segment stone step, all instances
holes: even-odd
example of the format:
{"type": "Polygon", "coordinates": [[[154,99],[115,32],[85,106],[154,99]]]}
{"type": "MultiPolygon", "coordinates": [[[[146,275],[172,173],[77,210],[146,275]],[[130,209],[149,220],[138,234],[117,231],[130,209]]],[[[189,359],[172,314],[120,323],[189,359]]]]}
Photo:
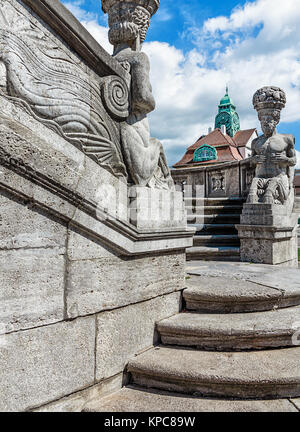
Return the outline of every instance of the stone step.
{"type": "Polygon", "coordinates": [[[300,306],[297,307],[263,312],[236,314],[214,314],[182,313],[159,322],[157,326],[163,344],[183,346],[190,346],[202,349],[221,351],[233,350],[234,351],[286,347],[295,346],[295,332],[300,329],[300,306]]]}
{"type": "Polygon", "coordinates": [[[242,212],[243,207],[242,206],[230,205],[222,205],[220,206],[186,206],[186,208],[188,215],[197,214],[223,214],[232,213],[237,214],[241,214],[242,212]]]}
{"type": "Polygon", "coordinates": [[[224,206],[231,205],[237,205],[242,206],[245,202],[245,200],[241,198],[202,198],[195,198],[185,197],[184,200],[186,205],[207,206],[216,206],[220,205],[224,206]]]}
{"type": "Polygon", "coordinates": [[[188,261],[195,260],[209,260],[207,261],[225,259],[228,261],[233,260],[238,260],[240,256],[240,248],[235,246],[198,246],[194,247],[186,249],[186,258],[188,261]]]}
{"type": "MultiPolygon", "coordinates": [[[[153,413],[160,412],[169,412],[173,413],[180,412],[187,412],[191,413],[204,412],[299,412],[295,404],[286,399],[272,400],[227,400],[211,398],[200,398],[191,396],[189,397],[183,394],[171,393],[163,391],[142,389],[135,386],[128,386],[113,394],[87,404],[84,410],[86,412],[102,412],[106,413],[111,412],[138,412],[149,412],[153,413]]],[[[191,424],[186,425],[191,427],[191,424]]]]}
{"type": "Polygon", "coordinates": [[[193,245],[194,247],[199,246],[219,246],[223,245],[234,246],[239,246],[240,242],[239,238],[237,234],[225,235],[219,235],[215,234],[217,235],[195,235],[194,238],[193,245]]]}
{"type": "Polygon", "coordinates": [[[199,276],[189,276],[186,282],[186,289],[183,294],[186,304],[187,310],[194,310],[211,313],[226,313],[255,312],[271,310],[275,308],[283,308],[300,305],[300,285],[296,286],[289,284],[288,279],[284,288],[279,289],[261,285],[262,284],[232,278],[224,276],[220,277],[199,276]]]}
{"type": "Polygon", "coordinates": [[[161,346],[143,353],[128,363],[127,369],[130,373],[132,383],[139,386],[209,397],[219,397],[249,399],[269,398],[274,399],[296,397],[300,397],[300,347],[259,351],[254,351],[223,353],[161,346]]]}
{"type": "Polygon", "coordinates": [[[229,213],[227,214],[208,214],[204,215],[202,214],[198,214],[188,215],[187,220],[190,225],[190,223],[201,224],[214,223],[216,224],[223,223],[227,224],[228,222],[232,224],[239,224],[240,222],[240,215],[238,214],[233,214],[229,213]]]}
{"type": "Polygon", "coordinates": [[[204,223],[198,224],[190,224],[189,222],[188,226],[196,229],[196,231],[195,235],[200,234],[207,234],[207,235],[211,234],[215,235],[216,234],[225,234],[223,235],[237,234],[237,230],[234,223],[229,223],[207,224],[209,223],[202,224],[204,223]]]}

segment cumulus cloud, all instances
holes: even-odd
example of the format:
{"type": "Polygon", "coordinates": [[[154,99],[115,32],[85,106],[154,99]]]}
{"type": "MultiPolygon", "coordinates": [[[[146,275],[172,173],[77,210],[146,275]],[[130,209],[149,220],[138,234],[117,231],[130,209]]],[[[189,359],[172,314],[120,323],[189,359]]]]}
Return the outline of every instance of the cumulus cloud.
{"type": "Polygon", "coordinates": [[[300,169],[300,151],[296,151],[297,157],[297,163],[296,168],[299,169],[300,169]]]}
{"type": "MultiPolygon", "coordinates": [[[[282,122],[291,122],[300,120],[300,63],[299,55],[300,49],[300,15],[299,0],[285,0],[283,8],[282,0],[256,0],[234,9],[229,17],[217,17],[207,20],[201,28],[193,27],[188,28],[194,45],[189,51],[184,52],[167,43],[159,42],[145,42],[144,49],[151,61],[151,75],[153,90],[157,103],[157,110],[150,115],[152,135],[162,140],[165,146],[170,164],[177,162],[181,157],[187,146],[191,145],[199,136],[206,133],[209,126],[213,126],[219,100],[224,94],[226,84],[229,83],[230,93],[234,100],[241,118],[241,125],[243,129],[260,126],[252,106],[252,96],[256,89],[264,85],[278,85],[287,92],[288,105],[282,114],[282,122]]],[[[98,24],[95,16],[84,14],[81,8],[83,2],[77,1],[66,4],[105,49],[111,52],[111,48],[107,40],[107,28],[98,24]]],[[[165,19],[169,18],[166,13],[165,19]]]]}

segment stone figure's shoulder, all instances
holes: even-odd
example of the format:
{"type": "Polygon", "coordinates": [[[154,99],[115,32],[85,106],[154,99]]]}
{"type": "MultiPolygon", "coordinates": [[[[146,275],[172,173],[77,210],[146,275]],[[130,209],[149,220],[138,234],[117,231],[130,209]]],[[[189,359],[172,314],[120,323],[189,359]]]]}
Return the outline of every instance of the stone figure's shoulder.
{"type": "Polygon", "coordinates": [[[134,64],[141,65],[145,66],[149,68],[150,66],[150,62],[148,56],[143,52],[137,52],[139,53],[135,53],[131,60],[132,63],[134,64]]]}
{"type": "Polygon", "coordinates": [[[294,135],[290,134],[280,134],[280,135],[285,141],[288,145],[293,146],[295,145],[295,139],[294,135]]]}
{"type": "Polygon", "coordinates": [[[253,147],[258,143],[261,138],[262,137],[257,137],[253,139],[251,145],[253,147]]]}

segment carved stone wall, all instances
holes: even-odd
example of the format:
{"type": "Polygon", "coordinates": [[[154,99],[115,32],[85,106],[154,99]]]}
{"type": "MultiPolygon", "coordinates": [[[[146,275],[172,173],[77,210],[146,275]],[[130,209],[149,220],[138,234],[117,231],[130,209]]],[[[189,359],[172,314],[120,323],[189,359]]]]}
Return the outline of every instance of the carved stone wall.
{"type": "Polygon", "coordinates": [[[120,176],[127,176],[120,145],[120,121],[124,121],[129,116],[129,89],[124,79],[119,76],[100,76],[96,74],[54,34],[31,15],[29,19],[28,13],[20,3],[14,0],[2,0],[0,10],[0,48],[2,87],[8,97],[18,99],[35,117],[55,130],[68,141],[80,148],[94,160],[114,174],[120,176]],[[3,87],[3,78],[6,70],[6,85],[3,87]]]}

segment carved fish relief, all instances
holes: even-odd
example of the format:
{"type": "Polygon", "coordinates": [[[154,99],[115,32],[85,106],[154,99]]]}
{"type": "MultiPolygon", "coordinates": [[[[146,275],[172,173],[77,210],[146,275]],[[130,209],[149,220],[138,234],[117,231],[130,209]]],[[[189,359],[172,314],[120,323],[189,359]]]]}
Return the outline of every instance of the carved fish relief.
{"type": "Polygon", "coordinates": [[[118,77],[99,77],[99,80],[91,79],[90,75],[82,69],[80,62],[76,63],[66,52],[53,43],[51,39],[36,26],[10,6],[3,7],[3,1],[0,5],[0,59],[6,67],[7,85],[8,95],[24,101],[38,118],[46,123],[50,120],[55,122],[66,139],[80,142],[82,150],[104,167],[117,175],[127,175],[120,146],[120,138],[119,125],[115,119],[120,120],[128,114],[129,95],[126,84],[118,77]]]}

